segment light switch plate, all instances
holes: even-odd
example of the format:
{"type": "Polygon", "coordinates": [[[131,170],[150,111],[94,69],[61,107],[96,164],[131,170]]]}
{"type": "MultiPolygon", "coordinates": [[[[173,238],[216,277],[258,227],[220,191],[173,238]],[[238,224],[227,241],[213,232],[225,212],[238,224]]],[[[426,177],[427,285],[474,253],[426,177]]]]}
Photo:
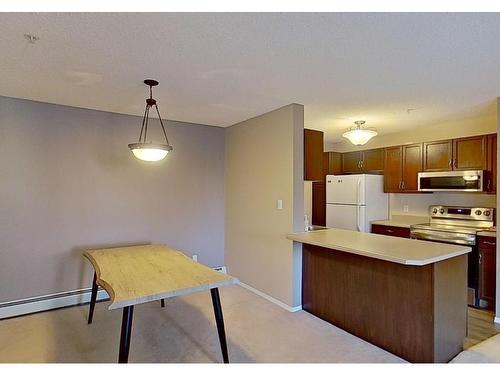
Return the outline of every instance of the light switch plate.
{"type": "Polygon", "coordinates": [[[405,213],[409,212],[409,206],[408,205],[404,205],[403,208],[403,210],[405,213]]]}
{"type": "Polygon", "coordinates": [[[282,210],[283,208],[283,200],[279,199],[278,198],[276,207],[278,210],[282,210]]]}

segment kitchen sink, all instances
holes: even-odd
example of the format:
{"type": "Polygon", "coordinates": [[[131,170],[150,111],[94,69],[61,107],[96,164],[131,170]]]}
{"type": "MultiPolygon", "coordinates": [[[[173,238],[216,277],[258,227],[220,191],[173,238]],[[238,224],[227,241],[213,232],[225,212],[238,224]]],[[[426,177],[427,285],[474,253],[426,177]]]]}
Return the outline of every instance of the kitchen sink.
{"type": "Polygon", "coordinates": [[[328,229],[328,227],[316,225],[313,225],[309,226],[309,231],[316,231],[321,230],[328,229]]]}

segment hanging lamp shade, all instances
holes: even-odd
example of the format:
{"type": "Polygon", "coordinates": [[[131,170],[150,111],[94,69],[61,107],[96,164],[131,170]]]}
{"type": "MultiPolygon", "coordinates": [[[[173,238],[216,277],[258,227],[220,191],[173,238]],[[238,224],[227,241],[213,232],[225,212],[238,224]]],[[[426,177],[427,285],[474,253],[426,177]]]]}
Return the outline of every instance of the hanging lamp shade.
{"type": "Polygon", "coordinates": [[[378,134],[375,128],[364,128],[360,127],[366,122],[364,121],[355,121],[356,126],[351,128],[347,131],[343,133],[343,137],[347,138],[352,144],[357,145],[363,145],[367,143],[367,142],[378,134]]]}
{"type": "Polygon", "coordinates": [[[149,86],[150,92],[150,97],[146,101],[146,108],[145,110],[138,142],[127,145],[135,157],[141,160],[151,162],[163,160],[173,148],[169,143],[165,128],[158,108],[156,100],[152,98],[152,87],[159,85],[158,81],[152,80],[145,80],[144,83],[149,86]],[[165,139],[165,143],[151,142],[147,142],[147,136],[149,116],[149,112],[152,107],[155,108],[165,139]]]}

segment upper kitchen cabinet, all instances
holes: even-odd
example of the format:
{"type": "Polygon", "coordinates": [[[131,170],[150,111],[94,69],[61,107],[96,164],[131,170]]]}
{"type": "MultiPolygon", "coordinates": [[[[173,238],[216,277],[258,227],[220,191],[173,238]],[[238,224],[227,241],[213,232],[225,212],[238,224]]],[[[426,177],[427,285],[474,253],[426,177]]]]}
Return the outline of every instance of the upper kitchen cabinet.
{"type": "Polygon", "coordinates": [[[353,151],[355,152],[350,152],[342,153],[342,173],[346,174],[351,173],[361,173],[361,165],[362,155],[360,151],[353,151]]]}
{"type": "Polygon", "coordinates": [[[304,129],[304,180],[311,181],[319,181],[323,179],[323,139],[324,137],[323,132],[309,129],[304,129]]]}
{"type": "Polygon", "coordinates": [[[402,146],[389,147],[385,149],[384,176],[384,192],[388,193],[411,192],[418,192],[418,184],[417,180],[418,172],[422,171],[422,144],[411,144],[402,146]]]}
{"type": "Polygon", "coordinates": [[[496,192],[497,166],[497,134],[489,134],[487,137],[487,172],[488,172],[486,189],[490,192],[496,192]]]}
{"type": "Polygon", "coordinates": [[[487,135],[481,135],[479,136],[467,137],[441,141],[427,142],[424,143],[424,171],[430,171],[472,170],[486,170],[488,165],[487,135]]]}
{"type": "Polygon", "coordinates": [[[385,149],[384,174],[384,192],[388,193],[401,192],[402,170],[402,146],[396,146],[394,147],[389,147],[385,149]]]}
{"type": "Polygon", "coordinates": [[[483,170],[487,169],[487,136],[484,135],[469,137],[453,139],[453,151],[452,166],[454,170],[483,170]]]}
{"type": "Polygon", "coordinates": [[[374,149],[362,151],[347,152],[342,154],[342,173],[346,174],[361,173],[382,173],[384,169],[384,148],[374,149]]]}
{"type": "Polygon", "coordinates": [[[453,140],[446,140],[442,141],[425,142],[423,145],[424,159],[424,171],[448,171],[452,170],[453,146],[453,140]]]}
{"type": "Polygon", "coordinates": [[[325,152],[324,155],[324,162],[325,164],[325,159],[327,162],[326,169],[324,164],[325,177],[327,174],[331,175],[338,175],[342,174],[342,154],[338,152],[325,152]]]}

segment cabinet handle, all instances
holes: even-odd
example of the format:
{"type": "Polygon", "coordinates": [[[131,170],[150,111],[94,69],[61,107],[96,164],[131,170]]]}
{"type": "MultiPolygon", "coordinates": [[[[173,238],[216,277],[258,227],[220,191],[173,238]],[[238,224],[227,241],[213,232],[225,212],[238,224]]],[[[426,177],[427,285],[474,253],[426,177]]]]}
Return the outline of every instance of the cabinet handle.
{"type": "Polygon", "coordinates": [[[452,159],[449,159],[449,160],[448,164],[451,169],[452,166],[452,159]]]}
{"type": "Polygon", "coordinates": [[[488,191],[490,191],[491,185],[491,179],[488,179],[487,188],[488,191]]]}
{"type": "Polygon", "coordinates": [[[405,182],[403,179],[402,184],[402,188],[400,189],[404,190],[405,188],[405,182]]]}
{"type": "Polygon", "coordinates": [[[484,244],[491,245],[496,245],[496,243],[495,242],[483,241],[484,244]]]}
{"type": "Polygon", "coordinates": [[[457,168],[457,159],[453,159],[453,167],[456,168],[457,168]]]}
{"type": "Polygon", "coordinates": [[[393,233],[393,230],[389,229],[386,229],[386,232],[389,233],[393,233]]]}
{"type": "Polygon", "coordinates": [[[482,255],[483,254],[479,253],[479,264],[482,264],[482,255]]]}

